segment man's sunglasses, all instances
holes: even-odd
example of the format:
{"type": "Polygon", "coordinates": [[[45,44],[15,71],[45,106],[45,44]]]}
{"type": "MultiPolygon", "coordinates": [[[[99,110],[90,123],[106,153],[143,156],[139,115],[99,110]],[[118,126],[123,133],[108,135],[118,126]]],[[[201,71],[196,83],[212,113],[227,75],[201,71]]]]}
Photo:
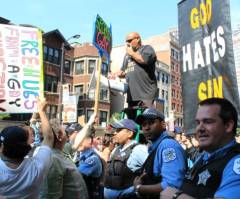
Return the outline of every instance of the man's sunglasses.
{"type": "Polygon", "coordinates": [[[126,43],[131,43],[135,38],[136,40],[136,37],[131,39],[126,40],[126,43]]]}

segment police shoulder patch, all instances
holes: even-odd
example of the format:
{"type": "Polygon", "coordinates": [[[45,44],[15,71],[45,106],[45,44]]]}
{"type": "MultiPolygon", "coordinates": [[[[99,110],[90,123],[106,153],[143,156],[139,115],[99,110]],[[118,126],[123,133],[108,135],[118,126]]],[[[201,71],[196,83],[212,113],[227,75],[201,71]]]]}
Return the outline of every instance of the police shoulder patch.
{"type": "Polygon", "coordinates": [[[85,163],[89,165],[93,165],[95,163],[95,159],[92,157],[90,157],[86,159],[85,162],[85,163]]]}
{"type": "Polygon", "coordinates": [[[165,162],[169,162],[175,159],[176,159],[176,153],[174,148],[166,148],[168,149],[164,149],[162,153],[163,161],[165,162]]]}
{"type": "Polygon", "coordinates": [[[233,171],[237,174],[239,175],[240,173],[240,158],[236,158],[238,159],[235,159],[233,167],[233,171]]]}

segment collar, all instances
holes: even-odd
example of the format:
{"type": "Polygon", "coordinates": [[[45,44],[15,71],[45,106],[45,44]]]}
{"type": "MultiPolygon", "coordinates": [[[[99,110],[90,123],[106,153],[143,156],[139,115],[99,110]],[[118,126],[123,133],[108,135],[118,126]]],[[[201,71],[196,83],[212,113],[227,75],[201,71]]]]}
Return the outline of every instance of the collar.
{"type": "Polygon", "coordinates": [[[148,151],[150,153],[157,148],[160,142],[167,137],[168,137],[167,131],[164,131],[159,137],[159,138],[152,143],[149,148],[148,151]]]}
{"type": "Polygon", "coordinates": [[[85,159],[89,157],[94,153],[95,153],[93,148],[88,148],[90,149],[87,149],[81,152],[80,155],[80,159],[84,158],[85,159]]]}
{"type": "Polygon", "coordinates": [[[211,159],[225,156],[225,155],[231,147],[235,145],[236,144],[237,144],[236,140],[232,140],[232,141],[223,147],[211,153],[205,152],[203,155],[203,160],[205,161],[209,161],[211,159]]]}
{"type": "Polygon", "coordinates": [[[121,145],[119,149],[120,151],[121,152],[122,152],[126,150],[128,148],[134,144],[138,143],[137,142],[136,140],[131,140],[130,142],[122,146],[121,145]]]}

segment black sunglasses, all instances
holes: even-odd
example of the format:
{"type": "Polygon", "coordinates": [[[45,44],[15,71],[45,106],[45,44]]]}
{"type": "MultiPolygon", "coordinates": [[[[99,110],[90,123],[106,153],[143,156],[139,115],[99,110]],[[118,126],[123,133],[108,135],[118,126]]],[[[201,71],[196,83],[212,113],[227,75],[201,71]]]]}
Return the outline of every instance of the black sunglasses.
{"type": "Polygon", "coordinates": [[[137,38],[134,38],[126,40],[127,43],[130,43],[135,39],[137,38]]]}

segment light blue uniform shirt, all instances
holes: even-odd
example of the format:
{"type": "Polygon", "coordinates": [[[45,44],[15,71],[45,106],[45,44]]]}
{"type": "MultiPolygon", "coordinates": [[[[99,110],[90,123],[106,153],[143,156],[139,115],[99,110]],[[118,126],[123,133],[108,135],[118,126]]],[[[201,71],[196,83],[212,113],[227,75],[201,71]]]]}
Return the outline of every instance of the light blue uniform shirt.
{"type": "Polygon", "coordinates": [[[96,177],[100,177],[102,173],[103,170],[101,161],[99,157],[95,152],[93,148],[90,148],[80,153],[80,163],[78,168],[80,173],[81,173],[87,176],[96,177]]]}
{"type": "MultiPolygon", "coordinates": [[[[240,190],[239,192],[240,186],[240,154],[234,157],[228,162],[223,171],[221,183],[214,196],[214,197],[218,197],[228,199],[240,199],[240,190]]],[[[227,145],[211,154],[205,152],[203,157],[204,161],[206,161],[212,158],[224,157],[229,148],[236,144],[236,140],[234,140],[227,145]]]]}
{"type": "MultiPolygon", "coordinates": [[[[134,172],[138,169],[142,167],[143,163],[144,163],[148,156],[148,153],[147,146],[142,144],[137,144],[133,149],[127,161],[127,167],[134,172]]],[[[132,185],[131,187],[124,189],[120,190],[110,189],[105,187],[104,190],[104,195],[105,199],[116,199],[120,197],[120,196],[124,196],[129,194],[134,193],[134,188],[132,185]]],[[[120,150],[121,155],[124,155],[125,151],[132,145],[138,143],[134,140],[123,146],[119,146],[112,151],[111,155],[113,155],[115,151],[116,150],[120,150]]]]}
{"type": "Polygon", "coordinates": [[[154,175],[157,176],[162,176],[161,186],[164,190],[167,186],[179,188],[182,185],[186,170],[186,157],[185,152],[182,147],[176,140],[172,139],[166,138],[167,134],[167,132],[163,132],[160,136],[149,148],[149,153],[158,147],[157,150],[154,161],[153,170],[154,175]]]}

